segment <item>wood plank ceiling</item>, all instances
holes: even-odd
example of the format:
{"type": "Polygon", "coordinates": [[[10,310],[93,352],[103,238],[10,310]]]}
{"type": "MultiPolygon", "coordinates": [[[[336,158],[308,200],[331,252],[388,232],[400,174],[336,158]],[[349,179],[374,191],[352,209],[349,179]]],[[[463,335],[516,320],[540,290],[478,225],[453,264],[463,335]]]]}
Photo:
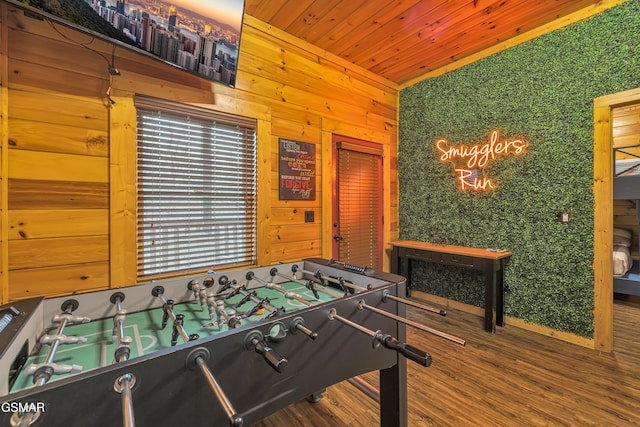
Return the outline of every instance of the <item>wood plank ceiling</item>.
{"type": "Polygon", "coordinates": [[[245,13],[396,83],[401,84],[530,30],[589,6],[599,3],[598,0],[349,0],[246,0],[245,13]]]}

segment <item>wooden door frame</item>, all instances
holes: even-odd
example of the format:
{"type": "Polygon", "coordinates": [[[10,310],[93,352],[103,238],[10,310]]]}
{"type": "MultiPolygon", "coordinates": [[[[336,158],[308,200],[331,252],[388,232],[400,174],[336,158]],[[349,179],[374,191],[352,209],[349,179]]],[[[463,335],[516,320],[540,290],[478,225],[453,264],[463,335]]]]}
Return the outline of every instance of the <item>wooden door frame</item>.
{"type": "MultiPolygon", "coordinates": [[[[328,118],[322,118],[321,123],[321,184],[321,189],[331,189],[334,181],[332,163],[332,147],[333,135],[337,134],[381,144],[383,148],[383,215],[384,219],[383,230],[383,270],[388,272],[390,268],[391,250],[390,240],[397,240],[397,234],[398,218],[397,209],[398,187],[396,166],[398,141],[396,131],[382,132],[350,126],[346,126],[342,123],[328,118]]],[[[331,191],[321,191],[321,198],[321,231],[321,253],[324,258],[331,258],[332,248],[332,196],[331,191]]]]}
{"type": "MultiPolygon", "coordinates": [[[[333,134],[331,138],[331,156],[332,172],[331,195],[331,234],[332,236],[331,249],[332,258],[337,258],[337,253],[339,250],[333,237],[335,232],[334,225],[336,220],[339,216],[339,200],[337,192],[338,176],[338,152],[337,143],[344,142],[363,147],[361,152],[366,153],[368,147],[373,149],[371,153],[373,155],[379,156],[378,175],[378,202],[379,224],[380,234],[377,241],[378,249],[378,258],[380,265],[374,268],[383,268],[385,265],[385,242],[388,238],[385,232],[384,221],[384,215],[385,211],[384,204],[384,181],[385,177],[384,162],[384,145],[379,143],[349,137],[342,135],[333,134]],[[380,152],[375,154],[373,150],[380,152]]],[[[355,151],[361,151],[356,149],[355,151]]]]}
{"type": "Polygon", "coordinates": [[[594,348],[606,352],[611,352],[613,348],[613,267],[612,262],[613,240],[613,174],[612,109],[619,107],[640,102],[640,88],[630,90],[597,98],[594,101],[594,181],[593,187],[594,195],[594,256],[593,260],[594,278],[594,348]]]}

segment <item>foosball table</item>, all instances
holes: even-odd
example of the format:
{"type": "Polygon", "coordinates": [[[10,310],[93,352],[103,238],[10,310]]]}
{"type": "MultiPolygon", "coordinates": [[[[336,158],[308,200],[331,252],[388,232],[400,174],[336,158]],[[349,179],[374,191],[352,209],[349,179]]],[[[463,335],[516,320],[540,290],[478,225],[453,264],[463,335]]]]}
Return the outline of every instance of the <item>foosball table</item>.
{"type": "Polygon", "coordinates": [[[404,277],[314,257],[294,263],[202,275],[64,297],[20,300],[0,308],[0,425],[26,427],[123,426],[127,427],[251,425],[298,400],[318,401],[327,386],[376,370],[380,372],[380,424],[386,427],[407,425],[406,358],[427,368],[431,362],[431,355],[406,343],[406,324],[464,345],[463,340],[406,319],[405,314],[407,304],[446,315],[443,311],[420,305],[405,298],[406,286],[404,277]]]}

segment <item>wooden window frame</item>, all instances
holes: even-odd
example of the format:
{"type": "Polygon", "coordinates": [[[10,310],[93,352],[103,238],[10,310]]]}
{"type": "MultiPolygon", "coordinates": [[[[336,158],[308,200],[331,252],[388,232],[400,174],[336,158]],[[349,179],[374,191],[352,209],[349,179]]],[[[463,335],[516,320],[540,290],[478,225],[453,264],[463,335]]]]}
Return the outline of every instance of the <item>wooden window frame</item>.
{"type": "Polygon", "coordinates": [[[137,126],[136,143],[138,150],[136,171],[137,197],[137,281],[146,281],[157,278],[189,274],[214,269],[252,265],[257,262],[257,120],[147,97],[136,97],[137,126]],[[162,166],[154,166],[148,161],[151,154],[141,148],[146,139],[155,152],[173,156],[162,166]],[[171,120],[182,129],[166,132],[159,126],[171,120]],[[163,200],[167,202],[159,209],[146,202],[145,197],[159,202],[163,200]],[[176,181],[166,181],[177,171],[176,181]],[[152,206],[156,208],[157,215],[150,215],[152,206]],[[146,132],[151,127],[157,131],[151,135],[146,132]],[[149,240],[157,228],[155,240],[149,240]],[[174,150],[173,145],[182,145],[179,150],[174,150]],[[179,160],[186,167],[177,167],[179,160]],[[190,149],[192,154],[183,157],[190,149]],[[150,242],[157,246],[151,249],[150,242]]]}

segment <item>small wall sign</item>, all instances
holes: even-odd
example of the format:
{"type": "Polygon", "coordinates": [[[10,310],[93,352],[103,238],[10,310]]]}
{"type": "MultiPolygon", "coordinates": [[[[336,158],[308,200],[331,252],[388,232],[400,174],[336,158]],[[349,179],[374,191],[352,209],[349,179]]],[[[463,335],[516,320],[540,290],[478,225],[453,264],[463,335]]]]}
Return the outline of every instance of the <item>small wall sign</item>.
{"type": "Polygon", "coordinates": [[[436,141],[436,148],[441,153],[439,161],[444,162],[452,162],[457,176],[459,186],[461,190],[473,190],[478,191],[495,189],[495,184],[491,178],[484,176],[484,169],[490,162],[496,160],[498,157],[512,155],[517,156],[523,155],[526,150],[528,143],[518,138],[499,141],[499,130],[496,129],[491,131],[488,141],[482,144],[460,145],[456,146],[450,145],[446,138],[441,138],[436,141]]]}
{"type": "Polygon", "coordinates": [[[315,200],[316,174],[316,159],[315,144],[279,138],[279,200],[315,200]]]}

